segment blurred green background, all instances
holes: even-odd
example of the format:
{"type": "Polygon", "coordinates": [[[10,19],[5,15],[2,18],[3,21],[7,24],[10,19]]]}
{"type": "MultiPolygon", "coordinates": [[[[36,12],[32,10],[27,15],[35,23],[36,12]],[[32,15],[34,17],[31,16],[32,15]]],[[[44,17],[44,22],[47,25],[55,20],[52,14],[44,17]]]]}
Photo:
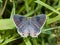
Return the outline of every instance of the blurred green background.
{"type": "Polygon", "coordinates": [[[60,45],[60,0],[0,0],[0,45],[60,45]],[[21,37],[17,32],[17,30],[13,22],[12,18],[14,14],[18,14],[29,17],[30,15],[31,17],[39,14],[46,14],[47,20],[46,19],[46,24],[44,26],[40,35],[36,38],[29,37],[25,38],[21,37]]]}

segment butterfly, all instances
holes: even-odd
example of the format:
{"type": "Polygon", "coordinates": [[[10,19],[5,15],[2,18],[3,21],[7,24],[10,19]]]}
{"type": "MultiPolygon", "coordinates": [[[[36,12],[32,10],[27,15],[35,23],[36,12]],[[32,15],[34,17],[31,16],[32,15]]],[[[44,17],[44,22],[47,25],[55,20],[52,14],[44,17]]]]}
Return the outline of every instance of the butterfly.
{"type": "Polygon", "coordinates": [[[33,18],[23,16],[18,14],[16,14],[13,16],[13,20],[16,26],[17,30],[17,31],[21,36],[22,37],[26,37],[30,35],[32,37],[37,37],[41,32],[42,28],[44,25],[46,21],[46,15],[45,14],[41,14],[36,16],[31,17],[33,18]]]}

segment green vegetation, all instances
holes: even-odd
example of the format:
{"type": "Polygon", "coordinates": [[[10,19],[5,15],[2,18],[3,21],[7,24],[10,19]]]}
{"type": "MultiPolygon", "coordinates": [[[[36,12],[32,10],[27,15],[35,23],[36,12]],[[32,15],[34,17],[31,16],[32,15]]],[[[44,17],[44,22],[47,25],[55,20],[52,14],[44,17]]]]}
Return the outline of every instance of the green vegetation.
{"type": "Polygon", "coordinates": [[[0,0],[0,45],[60,45],[60,0],[0,0]],[[31,17],[39,14],[46,14],[46,18],[47,17],[46,23],[42,30],[41,34],[36,38],[29,37],[25,38],[21,37],[17,32],[17,30],[13,22],[12,18],[14,14],[18,14],[29,17],[30,15],[31,17]]]}

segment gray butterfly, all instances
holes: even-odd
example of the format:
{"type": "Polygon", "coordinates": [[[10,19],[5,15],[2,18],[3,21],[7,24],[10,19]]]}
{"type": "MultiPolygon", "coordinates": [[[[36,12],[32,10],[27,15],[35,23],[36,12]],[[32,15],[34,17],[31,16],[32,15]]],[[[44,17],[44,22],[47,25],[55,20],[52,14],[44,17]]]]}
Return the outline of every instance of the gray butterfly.
{"type": "Polygon", "coordinates": [[[23,16],[16,14],[15,14],[13,18],[15,24],[17,28],[18,33],[22,36],[20,37],[27,37],[29,35],[32,37],[37,37],[41,32],[42,28],[46,21],[46,15],[42,14],[35,16],[31,18],[23,16]]]}

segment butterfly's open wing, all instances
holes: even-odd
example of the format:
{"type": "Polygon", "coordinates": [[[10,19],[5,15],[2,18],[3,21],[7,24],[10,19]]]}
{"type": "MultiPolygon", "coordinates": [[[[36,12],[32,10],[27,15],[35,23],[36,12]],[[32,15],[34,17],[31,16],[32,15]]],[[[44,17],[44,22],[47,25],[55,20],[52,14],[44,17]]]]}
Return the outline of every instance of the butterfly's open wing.
{"type": "Polygon", "coordinates": [[[31,23],[33,27],[33,32],[31,29],[30,33],[30,36],[35,37],[37,37],[40,33],[43,26],[46,20],[46,16],[47,15],[41,14],[37,16],[35,16],[31,19],[31,23]]]}
{"type": "Polygon", "coordinates": [[[18,30],[17,30],[19,34],[23,37],[27,37],[28,35],[28,31],[26,25],[27,27],[27,24],[26,20],[27,22],[26,17],[16,14],[17,15],[14,15],[13,19],[16,26],[18,30]]]}
{"type": "Polygon", "coordinates": [[[18,29],[22,24],[21,22],[25,19],[25,17],[17,14],[15,14],[13,18],[15,24],[18,29]]]}

